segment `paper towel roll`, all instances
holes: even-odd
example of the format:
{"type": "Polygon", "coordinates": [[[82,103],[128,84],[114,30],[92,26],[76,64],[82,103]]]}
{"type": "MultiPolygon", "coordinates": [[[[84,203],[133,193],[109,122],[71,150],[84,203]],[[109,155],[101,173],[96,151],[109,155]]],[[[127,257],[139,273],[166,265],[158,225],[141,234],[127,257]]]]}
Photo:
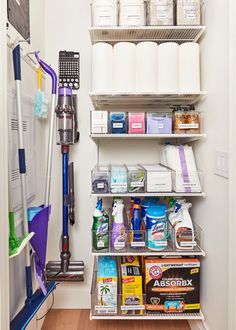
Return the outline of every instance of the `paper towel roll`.
{"type": "Polygon", "coordinates": [[[109,92],[113,91],[113,48],[110,44],[106,43],[97,43],[92,46],[92,91],[95,92],[100,93],[109,92]]]}
{"type": "Polygon", "coordinates": [[[187,43],[183,43],[179,48],[179,85],[180,93],[186,93],[199,92],[200,90],[200,69],[199,48],[199,44],[195,43],[189,43],[191,42],[187,43]]]}
{"type": "Polygon", "coordinates": [[[157,79],[158,69],[158,45],[154,42],[142,42],[137,45],[136,52],[136,92],[157,92],[158,88],[157,89],[158,83],[157,79]]]}
{"type": "Polygon", "coordinates": [[[176,43],[170,42],[168,43],[164,43],[159,45],[158,50],[158,91],[161,93],[178,93],[179,87],[179,79],[178,75],[179,69],[178,70],[179,60],[178,61],[179,53],[179,45],[176,43]]]}
{"type": "Polygon", "coordinates": [[[135,92],[135,81],[136,73],[135,75],[136,63],[136,48],[135,44],[127,42],[121,42],[114,45],[114,58],[113,62],[114,68],[114,91],[118,93],[122,93],[123,92],[127,93],[131,92],[135,92]]]}

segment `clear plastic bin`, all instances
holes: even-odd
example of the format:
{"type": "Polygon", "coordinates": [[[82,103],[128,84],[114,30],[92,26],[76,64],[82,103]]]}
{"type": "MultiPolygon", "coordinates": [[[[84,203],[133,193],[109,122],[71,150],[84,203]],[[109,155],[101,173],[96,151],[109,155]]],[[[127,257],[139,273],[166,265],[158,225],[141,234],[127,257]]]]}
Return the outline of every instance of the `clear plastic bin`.
{"type": "Polygon", "coordinates": [[[147,25],[154,26],[170,26],[174,25],[174,18],[175,18],[174,14],[175,4],[174,6],[175,1],[171,0],[148,0],[147,3],[147,25]]]}
{"type": "Polygon", "coordinates": [[[111,170],[110,191],[115,194],[118,193],[127,193],[128,186],[127,181],[127,170],[125,166],[126,165],[111,165],[111,170]]]}
{"type": "Polygon", "coordinates": [[[127,165],[128,181],[128,192],[131,193],[138,193],[145,192],[145,186],[146,176],[145,171],[141,166],[135,165],[127,165]]]}
{"type": "Polygon", "coordinates": [[[146,192],[151,193],[151,192],[155,193],[162,192],[171,192],[172,190],[172,170],[159,164],[147,165],[145,165],[141,164],[140,166],[145,169],[146,173],[146,192]]]}
{"type": "Polygon", "coordinates": [[[169,112],[165,113],[147,113],[147,134],[171,134],[172,132],[172,114],[169,112]]]}
{"type": "Polygon", "coordinates": [[[109,193],[110,189],[110,167],[105,165],[96,165],[92,171],[91,175],[92,179],[92,193],[98,194],[99,193],[109,193]]]}
{"type": "Polygon", "coordinates": [[[172,173],[173,190],[178,193],[201,193],[203,190],[203,172],[198,170],[196,171],[188,172],[187,171],[185,175],[183,172],[173,170],[172,173]]]}

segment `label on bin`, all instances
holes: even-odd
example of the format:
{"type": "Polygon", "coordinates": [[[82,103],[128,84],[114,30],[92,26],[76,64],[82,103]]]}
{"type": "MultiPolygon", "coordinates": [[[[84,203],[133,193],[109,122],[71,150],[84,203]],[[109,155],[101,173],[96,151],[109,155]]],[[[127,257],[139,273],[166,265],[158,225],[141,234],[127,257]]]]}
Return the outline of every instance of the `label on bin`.
{"type": "Polygon", "coordinates": [[[144,187],[144,182],[131,182],[130,186],[133,187],[144,187]]]}
{"type": "Polygon", "coordinates": [[[97,188],[99,189],[103,189],[104,187],[104,183],[97,183],[97,188]]]}
{"type": "Polygon", "coordinates": [[[113,123],[112,127],[113,125],[113,128],[123,128],[123,123],[113,123]]]}
{"type": "Polygon", "coordinates": [[[117,313],[117,307],[113,306],[100,306],[96,305],[95,307],[95,311],[96,311],[100,314],[112,314],[117,313]]]}
{"type": "Polygon", "coordinates": [[[131,242],[131,247],[145,247],[145,242],[131,242]]]}
{"type": "Polygon", "coordinates": [[[180,242],[180,246],[185,247],[193,247],[197,245],[197,243],[195,242],[180,242]]]}
{"type": "Polygon", "coordinates": [[[143,305],[127,305],[129,306],[122,305],[121,308],[122,311],[137,310],[144,310],[145,308],[145,306],[143,305]]]}
{"type": "Polygon", "coordinates": [[[120,241],[122,242],[116,241],[114,244],[114,248],[116,249],[120,249],[125,248],[125,242],[123,241],[124,242],[120,241]]]}
{"type": "Polygon", "coordinates": [[[132,129],[141,129],[142,127],[142,123],[132,123],[131,125],[132,129]]]}

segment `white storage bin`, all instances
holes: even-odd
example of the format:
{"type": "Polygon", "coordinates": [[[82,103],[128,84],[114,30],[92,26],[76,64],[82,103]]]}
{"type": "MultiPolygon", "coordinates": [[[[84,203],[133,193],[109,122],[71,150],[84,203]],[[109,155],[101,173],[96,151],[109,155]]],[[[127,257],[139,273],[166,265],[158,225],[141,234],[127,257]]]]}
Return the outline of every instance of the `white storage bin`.
{"type": "Polygon", "coordinates": [[[177,0],[177,25],[200,25],[201,23],[201,0],[177,0]]]}
{"type": "Polygon", "coordinates": [[[108,115],[107,111],[92,111],[91,114],[91,133],[94,134],[104,134],[108,133],[108,115]]]}
{"type": "Polygon", "coordinates": [[[92,16],[92,26],[96,27],[109,26],[117,26],[118,24],[118,7],[117,0],[93,0],[91,4],[92,16]]]}
{"type": "Polygon", "coordinates": [[[147,25],[161,26],[164,25],[174,25],[174,1],[172,0],[148,0],[147,5],[147,25]]]}
{"type": "Polygon", "coordinates": [[[172,190],[172,173],[171,169],[168,168],[159,164],[149,165],[142,165],[144,164],[140,165],[145,169],[146,173],[146,191],[151,193],[152,192],[171,192],[172,190]]]}
{"type": "Polygon", "coordinates": [[[122,26],[142,26],[146,25],[146,2],[143,0],[120,0],[120,6],[119,25],[122,26]]]}

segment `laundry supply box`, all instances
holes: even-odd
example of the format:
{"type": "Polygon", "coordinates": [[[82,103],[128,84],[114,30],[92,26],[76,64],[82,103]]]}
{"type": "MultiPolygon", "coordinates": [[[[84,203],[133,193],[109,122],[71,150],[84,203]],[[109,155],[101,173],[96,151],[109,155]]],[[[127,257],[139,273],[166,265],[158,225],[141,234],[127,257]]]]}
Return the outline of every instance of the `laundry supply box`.
{"type": "Polygon", "coordinates": [[[92,111],[91,114],[91,133],[94,134],[107,134],[108,132],[108,115],[107,111],[92,111]]]}
{"type": "Polygon", "coordinates": [[[172,258],[152,258],[150,257],[145,260],[145,281],[146,303],[146,309],[148,314],[187,313],[200,313],[200,263],[199,259],[191,258],[180,258],[176,259],[172,258]]]}
{"type": "Polygon", "coordinates": [[[141,164],[141,166],[145,169],[146,173],[146,191],[151,193],[152,192],[171,192],[172,190],[172,170],[160,164],[146,165],[141,164]]]}

